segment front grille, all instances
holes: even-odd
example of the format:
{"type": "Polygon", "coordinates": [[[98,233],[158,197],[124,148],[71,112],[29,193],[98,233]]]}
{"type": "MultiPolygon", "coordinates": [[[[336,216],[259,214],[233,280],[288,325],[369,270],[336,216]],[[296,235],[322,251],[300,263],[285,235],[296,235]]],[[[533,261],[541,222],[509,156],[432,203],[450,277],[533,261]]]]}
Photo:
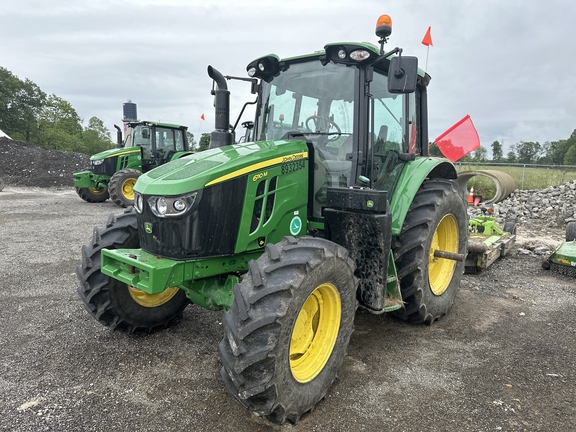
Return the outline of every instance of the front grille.
{"type": "Polygon", "coordinates": [[[94,174],[107,175],[112,176],[116,171],[118,156],[113,157],[105,158],[102,164],[95,165],[92,160],[91,166],[91,170],[94,174]]]}
{"type": "Polygon", "coordinates": [[[142,214],[138,215],[140,244],[145,251],[157,255],[174,259],[190,259],[234,254],[244,200],[247,177],[243,176],[229,181],[211,186],[199,191],[192,209],[183,216],[159,218],[152,213],[147,203],[149,196],[144,196],[144,208],[142,214]],[[144,224],[149,224],[149,233],[144,228],[144,224]]]}

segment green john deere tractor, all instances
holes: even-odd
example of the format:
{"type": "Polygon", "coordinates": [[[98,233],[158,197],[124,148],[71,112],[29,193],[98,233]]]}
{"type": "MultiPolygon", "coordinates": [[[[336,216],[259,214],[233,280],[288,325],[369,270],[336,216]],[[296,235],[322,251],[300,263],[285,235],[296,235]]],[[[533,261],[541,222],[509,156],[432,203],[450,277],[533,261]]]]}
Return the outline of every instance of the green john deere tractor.
{"type": "Polygon", "coordinates": [[[117,148],[104,151],[92,156],[90,160],[91,166],[89,170],[74,173],[74,185],[79,196],[84,200],[91,203],[106,201],[109,197],[118,205],[124,207],[133,205],[134,199],[134,185],[141,174],[175,159],[179,158],[190,153],[186,133],[188,127],[179,125],[147,121],[125,120],[125,136],[123,141],[121,129],[115,125],[117,131],[117,148]]]}
{"type": "Polygon", "coordinates": [[[457,170],[448,160],[428,156],[427,87],[431,78],[417,67],[417,58],[402,56],[399,47],[384,53],[384,44],[392,29],[387,15],[376,25],[381,47],[367,43],[328,43],[321,52],[285,59],[270,55],[255,60],[246,67],[257,101],[252,142],[234,144],[234,130],[229,125],[229,96],[226,77],[210,66],[207,73],[215,82],[216,125],[208,150],[169,163],[140,176],[135,186],[135,206],[95,230],[92,242],[82,248],[83,262],[77,269],[80,296],[90,314],[104,325],[133,332],[165,327],[181,315],[189,301],[213,310],[223,310],[224,336],[218,347],[222,363],[221,375],[228,390],[246,409],[275,423],[295,422],[326,395],[346,354],[358,305],[374,314],[389,312],[409,322],[430,324],[450,309],[462,279],[467,243],[468,219],[464,191],[457,186],[457,170]]]}

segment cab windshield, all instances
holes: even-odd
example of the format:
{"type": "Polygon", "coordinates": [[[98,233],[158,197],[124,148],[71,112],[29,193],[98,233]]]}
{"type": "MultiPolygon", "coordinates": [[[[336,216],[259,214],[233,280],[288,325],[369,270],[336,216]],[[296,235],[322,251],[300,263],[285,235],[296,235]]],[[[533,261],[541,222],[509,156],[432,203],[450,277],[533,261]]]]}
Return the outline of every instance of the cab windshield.
{"type": "Polygon", "coordinates": [[[351,177],[352,163],[347,154],[351,153],[354,134],[355,86],[357,69],[329,63],[325,66],[319,60],[310,62],[291,64],[288,70],[284,71],[270,83],[263,83],[261,103],[257,117],[255,137],[258,140],[276,140],[289,137],[305,139],[313,144],[315,152],[314,194],[315,198],[314,216],[319,217],[321,205],[325,203],[326,188],[330,186],[343,187],[355,184],[351,177]]]}

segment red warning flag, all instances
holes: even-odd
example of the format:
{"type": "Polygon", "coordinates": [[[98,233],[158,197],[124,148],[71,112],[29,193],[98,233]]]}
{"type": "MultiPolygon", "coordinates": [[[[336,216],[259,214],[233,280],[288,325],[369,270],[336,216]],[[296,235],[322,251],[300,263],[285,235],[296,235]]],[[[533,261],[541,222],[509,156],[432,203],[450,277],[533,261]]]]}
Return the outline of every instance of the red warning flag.
{"type": "Polygon", "coordinates": [[[469,115],[466,115],[465,117],[438,137],[435,142],[442,154],[451,161],[454,162],[471,152],[480,147],[480,142],[478,134],[469,115]]]}
{"type": "Polygon", "coordinates": [[[428,46],[433,46],[431,35],[431,28],[430,25],[422,41],[422,44],[428,46]]]}
{"type": "Polygon", "coordinates": [[[200,120],[205,120],[205,118],[204,113],[203,113],[200,118],[202,119],[200,120]]]}

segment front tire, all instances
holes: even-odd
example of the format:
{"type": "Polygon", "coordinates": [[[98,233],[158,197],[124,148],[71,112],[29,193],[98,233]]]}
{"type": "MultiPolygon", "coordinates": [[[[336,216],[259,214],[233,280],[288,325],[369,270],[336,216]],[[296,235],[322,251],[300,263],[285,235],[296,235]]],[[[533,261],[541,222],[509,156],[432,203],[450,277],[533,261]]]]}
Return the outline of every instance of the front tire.
{"type": "Polygon", "coordinates": [[[125,169],[115,173],[110,179],[109,184],[109,190],[110,196],[114,203],[122,207],[132,206],[134,203],[134,186],[137,180],[142,174],[142,172],[135,169],[125,169]]]}
{"type": "Polygon", "coordinates": [[[286,420],[296,423],[304,413],[311,411],[324,396],[336,377],[344,358],[352,331],[355,312],[357,306],[356,295],[357,280],[354,276],[355,265],[344,248],[324,239],[307,237],[300,238],[286,237],[280,243],[267,245],[265,253],[257,260],[249,263],[250,270],[239,284],[234,287],[234,302],[223,318],[224,337],[219,346],[219,353],[223,364],[221,375],[228,389],[241,404],[257,415],[264,416],[273,423],[281,424],[286,420]]]}
{"type": "Polygon", "coordinates": [[[407,214],[401,233],[393,242],[393,251],[403,300],[405,304],[403,308],[392,313],[409,322],[430,324],[435,320],[446,314],[452,304],[458,290],[464,269],[464,263],[446,259],[433,257],[436,249],[466,255],[468,232],[468,215],[464,195],[455,182],[443,179],[433,179],[424,182],[417,193],[407,214]]]}
{"type": "Polygon", "coordinates": [[[182,316],[182,312],[189,302],[184,291],[175,287],[167,288],[164,292],[151,295],[101,273],[101,249],[139,248],[139,244],[136,215],[132,208],[119,216],[112,214],[104,226],[94,229],[93,238],[89,244],[82,247],[82,265],[77,267],[76,272],[80,283],[78,293],[90,315],[102,324],[111,328],[125,330],[131,333],[141,330],[149,333],[157,328],[165,328],[182,316]]]}

